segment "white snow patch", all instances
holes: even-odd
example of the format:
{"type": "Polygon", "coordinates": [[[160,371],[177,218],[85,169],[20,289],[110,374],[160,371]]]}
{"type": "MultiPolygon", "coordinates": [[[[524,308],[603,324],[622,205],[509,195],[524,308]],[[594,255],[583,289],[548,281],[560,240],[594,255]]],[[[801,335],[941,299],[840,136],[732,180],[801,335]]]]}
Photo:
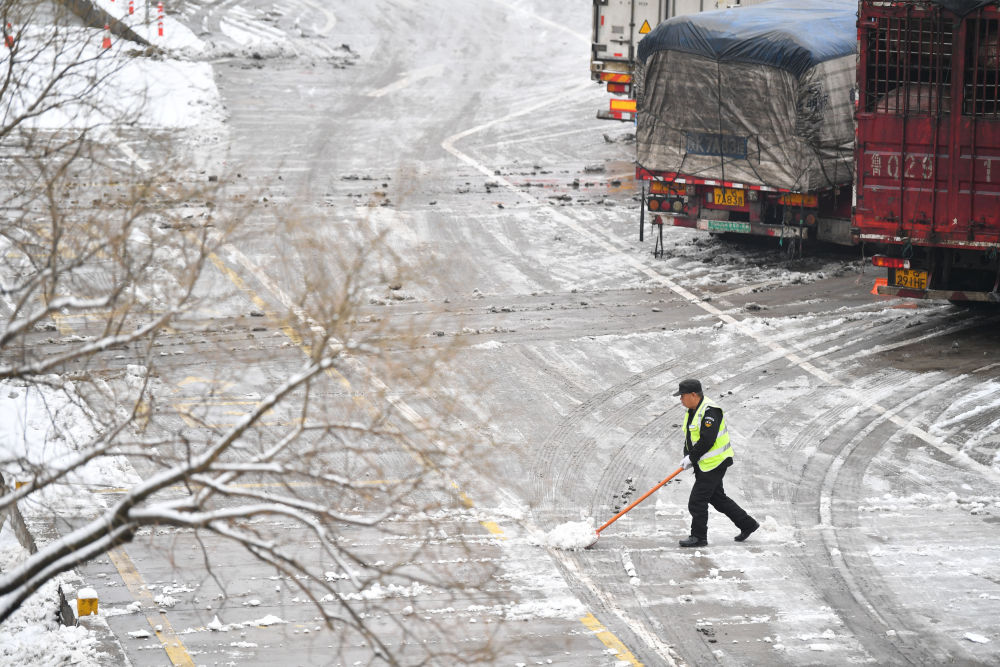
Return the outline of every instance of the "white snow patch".
{"type": "Polygon", "coordinates": [[[990,640],[986,637],[976,633],[968,632],[963,636],[966,640],[977,643],[988,643],[990,640]]]}
{"type": "Polygon", "coordinates": [[[265,627],[278,624],[284,624],[288,622],[274,615],[268,615],[263,618],[248,622],[244,625],[253,625],[265,627]]]}
{"type": "Polygon", "coordinates": [[[505,606],[503,612],[503,617],[508,620],[549,619],[578,619],[587,613],[587,608],[568,590],[565,595],[554,596],[546,599],[538,599],[505,606]]]}
{"type": "Polygon", "coordinates": [[[622,552],[622,560],[625,571],[630,578],[629,580],[631,585],[636,586],[641,585],[641,580],[638,578],[637,573],[629,552],[626,550],[622,552]]]}
{"type": "Polygon", "coordinates": [[[393,597],[414,597],[423,593],[427,593],[431,592],[431,588],[414,581],[410,586],[403,586],[395,584],[382,585],[381,583],[376,581],[371,586],[356,593],[344,593],[340,594],[341,600],[356,600],[354,601],[383,599],[393,597]]]}
{"type": "Polygon", "coordinates": [[[168,608],[172,607],[176,604],[178,600],[172,596],[160,594],[154,597],[154,602],[157,606],[162,607],[168,608]]]}

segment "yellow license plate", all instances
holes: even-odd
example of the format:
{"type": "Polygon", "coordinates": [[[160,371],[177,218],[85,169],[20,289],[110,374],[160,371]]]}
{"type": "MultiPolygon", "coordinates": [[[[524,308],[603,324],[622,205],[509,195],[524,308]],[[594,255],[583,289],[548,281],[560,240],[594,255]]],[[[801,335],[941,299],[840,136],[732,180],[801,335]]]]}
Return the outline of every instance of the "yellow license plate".
{"type": "Polygon", "coordinates": [[[922,290],[927,290],[928,274],[926,271],[907,269],[896,269],[894,275],[894,283],[896,286],[922,290]]]}
{"type": "Polygon", "coordinates": [[[745,207],[745,195],[744,191],[739,189],[719,188],[714,188],[713,193],[714,197],[713,200],[716,205],[734,206],[745,207]]]}
{"type": "Polygon", "coordinates": [[[798,206],[810,208],[818,208],[818,196],[816,195],[801,194],[797,193],[782,194],[779,200],[782,204],[793,206],[798,206]]]}

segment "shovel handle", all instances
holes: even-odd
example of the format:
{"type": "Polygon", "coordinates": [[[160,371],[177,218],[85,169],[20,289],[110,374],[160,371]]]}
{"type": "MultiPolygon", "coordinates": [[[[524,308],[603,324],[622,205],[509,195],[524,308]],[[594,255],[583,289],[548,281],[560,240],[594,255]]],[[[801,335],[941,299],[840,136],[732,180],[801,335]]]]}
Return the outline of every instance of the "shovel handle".
{"type": "Polygon", "coordinates": [[[684,470],[682,466],[676,470],[639,498],[626,507],[600,527],[596,531],[598,535],[605,529],[648,497],[684,470]]]}

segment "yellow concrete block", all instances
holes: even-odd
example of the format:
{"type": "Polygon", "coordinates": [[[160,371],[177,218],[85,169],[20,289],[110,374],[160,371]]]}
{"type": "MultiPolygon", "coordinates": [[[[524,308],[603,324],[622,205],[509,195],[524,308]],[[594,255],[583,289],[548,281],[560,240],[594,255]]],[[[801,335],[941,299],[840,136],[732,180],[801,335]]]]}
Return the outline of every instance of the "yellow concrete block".
{"type": "Polygon", "coordinates": [[[98,614],[98,600],[96,592],[91,588],[85,588],[78,591],[77,598],[77,613],[78,617],[98,614]]]}
{"type": "Polygon", "coordinates": [[[19,489],[20,488],[29,483],[26,481],[15,481],[15,490],[19,489]]]}

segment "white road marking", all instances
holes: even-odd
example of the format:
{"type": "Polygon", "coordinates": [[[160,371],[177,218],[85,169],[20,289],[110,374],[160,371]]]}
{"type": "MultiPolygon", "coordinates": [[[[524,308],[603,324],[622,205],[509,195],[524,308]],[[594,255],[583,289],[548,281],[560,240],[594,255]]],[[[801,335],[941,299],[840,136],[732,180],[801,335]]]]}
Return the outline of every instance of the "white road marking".
{"type": "Polygon", "coordinates": [[[491,143],[477,144],[476,148],[479,150],[486,148],[499,147],[504,147],[521,143],[537,142],[541,140],[582,133],[593,133],[595,128],[589,127],[572,130],[558,132],[541,135],[537,134],[523,138],[504,140],[491,143]]]}
{"type": "MultiPolygon", "coordinates": [[[[148,171],[151,167],[150,163],[141,157],[133,150],[127,144],[119,142],[118,144],[120,149],[132,162],[137,167],[144,171],[148,171]]],[[[118,141],[117,137],[109,137],[114,143],[118,141]]]]}
{"type": "Polygon", "coordinates": [[[517,13],[530,15],[532,24],[525,24],[525,30],[528,30],[533,24],[540,23],[544,23],[554,28],[567,33],[573,37],[590,44],[590,35],[577,32],[561,23],[541,16],[531,11],[512,4],[505,0],[493,0],[506,7],[510,10],[517,13]]]}
{"type": "Polygon", "coordinates": [[[368,93],[368,96],[378,98],[398,91],[406,88],[418,81],[424,79],[443,76],[445,70],[445,66],[442,62],[434,65],[406,72],[403,77],[393,83],[374,91],[368,93]]]}
{"type": "Polygon", "coordinates": [[[321,36],[327,36],[334,28],[336,24],[336,18],[333,12],[328,9],[324,4],[310,0],[300,0],[302,4],[321,13],[326,21],[324,25],[314,29],[316,33],[321,36]]]}

